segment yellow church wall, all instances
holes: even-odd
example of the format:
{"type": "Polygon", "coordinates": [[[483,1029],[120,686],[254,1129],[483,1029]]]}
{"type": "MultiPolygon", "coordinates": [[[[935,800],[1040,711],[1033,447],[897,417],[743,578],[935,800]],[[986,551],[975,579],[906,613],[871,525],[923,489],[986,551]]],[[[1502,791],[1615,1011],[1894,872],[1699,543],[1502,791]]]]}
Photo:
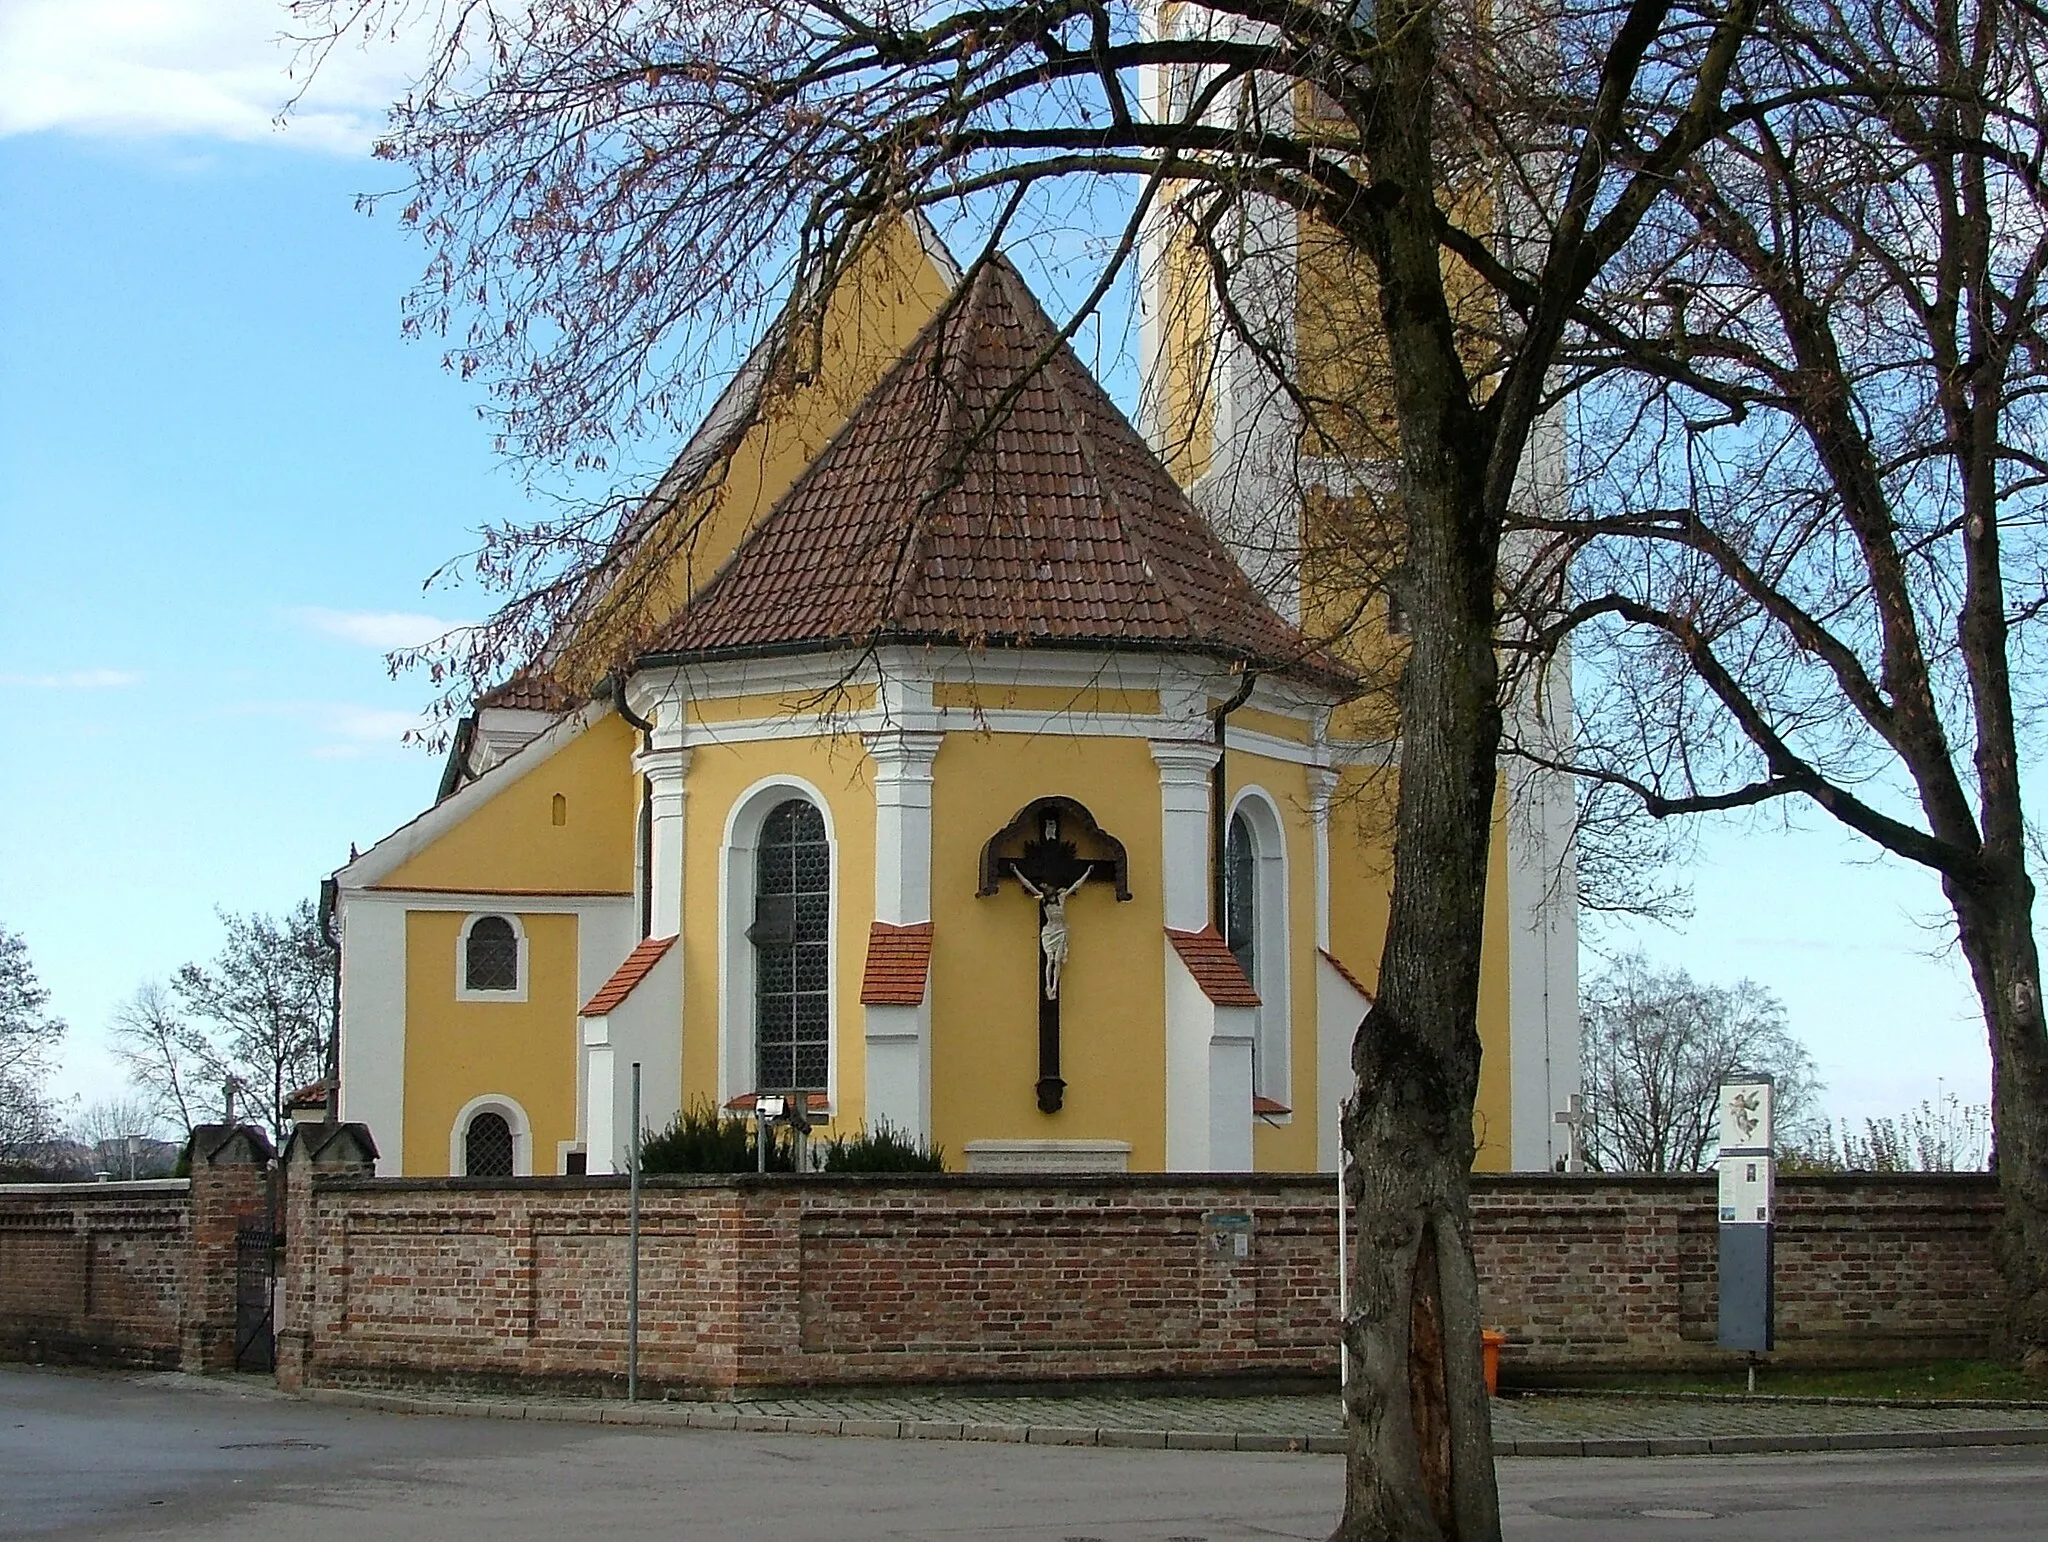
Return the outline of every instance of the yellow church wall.
{"type": "Polygon", "coordinates": [[[1306,768],[1298,764],[1232,750],[1225,759],[1226,799],[1232,802],[1249,785],[1267,792],[1277,808],[1284,834],[1288,911],[1289,1090],[1282,1100],[1294,1111],[1290,1122],[1278,1125],[1262,1119],[1254,1122],[1254,1167],[1262,1171],[1314,1171],[1317,1166],[1317,1116],[1323,1100],[1317,1081],[1316,933],[1315,856],[1306,768]]]}
{"type": "Polygon", "coordinates": [[[527,939],[528,988],[526,1001],[481,1002],[457,1000],[458,940],[467,915],[452,911],[409,911],[406,917],[406,1017],[404,1087],[403,1172],[413,1176],[447,1175],[450,1171],[450,1137],[459,1111],[474,1098],[494,1093],[515,1099],[531,1120],[534,1171],[554,1172],[556,1143],[575,1137],[578,918],[574,915],[515,913],[527,939]]]}
{"type": "Polygon", "coordinates": [[[500,791],[441,837],[393,870],[376,887],[493,893],[632,893],[638,781],[631,769],[635,734],[617,715],[608,715],[531,771],[500,791]],[[556,824],[557,796],[562,823],[556,824]]]}
{"type": "Polygon", "coordinates": [[[746,695],[720,698],[693,698],[685,704],[685,718],[694,725],[819,716],[865,710],[874,704],[877,692],[872,684],[845,684],[814,692],[746,695]]]}
{"type": "MultiPolygon", "coordinates": [[[[1379,956],[1384,943],[1391,878],[1392,775],[1351,768],[1342,775],[1331,815],[1331,950],[1370,991],[1376,985],[1379,956]]],[[[1478,1015],[1483,1054],[1474,1118],[1477,1171],[1506,1171],[1512,1163],[1511,1065],[1509,1036],[1507,859],[1505,793],[1497,793],[1487,885],[1478,1015]]]]}
{"type": "Polygon", "coordinates": [[[1212,468],[1217,384],[1214,376],[1216,327],[1212,308],[1207,261],[1183,227],[1169,234],[1164,253],[1162,281],[1153,292],[1163,311],[1157,322],[1161,333],[1162,367],[1152,388],[1158,392],[1155,410],[1159,431],[1154,437],[1154,448],[1182,487],[1191,486],[1212,468]]]}
{"type": "Polygon", "coordinates": [[[1156,690],[1090,686],[998,685],[975,682],[941,682],[933,684],[933,705],[939,709],[976,711],[1027,710],[1113,715],[1152,716],[1160,711],[1160,697],[1156,690]]]}
{"type": "Polygon", "coordinates": [[[1133,1170],[1159,1170],[1165,1162],[1163,914],[1159,889],[1162,832],[1157,768],[1144,740],[1076,736],[947,733],[933,767],[933,912],[936,919],[931,976],[933,1134],[953,1167],[964,1165],[964,1143],[977,1139],[1128,1140],[1133,1170]],[[1037,907],[1011,882],[990,898],[977,898],[981,847],[1029,801],[1052,794],[1079,798],[1106,832],[1123,842],[1130,862],[1134,899],[1120,903],[1106,883],[1085,885],[1068,904],[1073,947],[1062,980],[1062,1075],[1067,1084],[1063,1111],[1048,1116],[1037,1109],[1037,907]]]}
{"type": "Polygon", "coordinates": [[[562,672],[571,677],[602,675],[629,642],[643,640],[643,617],[669,618],[719,569],[757,519],[775,504],[944,303],[953,286],[908,224],[893,221],[870,240],[828,297],[821,323],[793,341],[765,390],[758,415],[702,487],[681,498],[642,543],[639,556],[610,592],[625,597],[600,609],[565,653],[562,672]]]}
{"type": "MultiPolygon", "coordinates": [[[[828,1133],[850,1131],[863,1121],[865,1089],[864,1017],[859,999],[875,893],[875,824],[872,763],[858,737],[845,735],[700,745],[693,750],[685,782],[682,1105],[719,1100],[720,978],[723,972],[720,873],[727,822],[747,791],[770,777],[796,777],[814,787],[823,799],[834,844],[833,1085],[837,1099],[828,1133]]],[[[753,874],[732,875],[752,893],[753,874]]],[[[736,1090],[749,1090],[749,1073],[736,1090]]]]}

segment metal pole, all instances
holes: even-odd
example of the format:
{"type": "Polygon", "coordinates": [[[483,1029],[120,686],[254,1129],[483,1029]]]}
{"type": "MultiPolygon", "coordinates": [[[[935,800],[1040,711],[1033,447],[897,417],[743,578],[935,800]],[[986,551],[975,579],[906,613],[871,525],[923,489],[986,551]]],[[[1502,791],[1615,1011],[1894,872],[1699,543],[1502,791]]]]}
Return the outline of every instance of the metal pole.
{"type": "MultiPolygon", "coordinates": [[[[1349,1370],[1348,1343],[1348,1276],[1347,1221],[1348,1204],[1345,1165],[1348,1154],[1340,1141],[1337,1177],[1337,1250],[1339,1275],[1338,1288],[1340,1316],[1340,1393],[1348,1390],[1349,1370]]],[[[1342,1104],[1338,1108],[1339,1129],[1342,1127],[1342,1104]]]]}
{"type": "Polygon", "coordinates": [[[642,1066],[637,1060],[631,1064],[631,1134],[629,1148],[629,1282],[627,1368],[627,1401],[637,1401],[640,1285],[640,1214],[641,1172],[640,1149],[642,1066]]]}

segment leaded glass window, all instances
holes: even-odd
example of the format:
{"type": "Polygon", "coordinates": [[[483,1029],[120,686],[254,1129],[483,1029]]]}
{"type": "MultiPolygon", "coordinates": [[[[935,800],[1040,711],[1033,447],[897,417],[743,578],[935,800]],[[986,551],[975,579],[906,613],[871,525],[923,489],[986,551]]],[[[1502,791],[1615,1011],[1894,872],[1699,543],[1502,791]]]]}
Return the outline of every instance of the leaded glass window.
{"type": "Polygon", "coordinates": [[[502,916],[483,916],[470,926],[465,945],[464,980],[466,990],[511,992],[518,990],[518,939],[511,922],[502,916]]]}
{"type": "Polygon", "coordinates": [[[794,798],[777,806],[764,822],[756,854],[755,923],[748,933],[755,949],[755,1014],[756,1088],[826,1091],[829,1066],[829,939],[831,860],[821,812],[810,802],[794,798]]]}
{"type": "Polygon", "coordinates": [[[506,1177],[514,1174],[514,1140],[508,1121],[498,1112],[482,1111],[471,1117],[465,1133],[465,1171],[472,1177],[506,1177]]]}
{"type": "Polygon", "coordinates": [[[1227,833],[1225,863],[1225,940],[1248,980],[1257,986],[1256,957],[1258,856],[1249,824],[1243,812],[1232,816],[1227,833]]]}

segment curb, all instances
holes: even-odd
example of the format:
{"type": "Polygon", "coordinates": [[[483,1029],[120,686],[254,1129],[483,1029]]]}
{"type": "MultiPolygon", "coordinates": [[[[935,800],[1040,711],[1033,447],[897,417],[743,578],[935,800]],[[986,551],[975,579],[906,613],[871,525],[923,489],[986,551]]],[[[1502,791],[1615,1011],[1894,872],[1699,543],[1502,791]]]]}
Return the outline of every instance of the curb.
{"type": "MultiPolygon", "coordinates": [[[[475,1417],[603,1425],[892,1439],[992,1442],[1052,1446],[1334,1455],[1346,1450],[1343,1436],[989,1423],[757,1414],[715,1405],[670,1402],[585,1404],[457,1400],[315,1387],[300,1394],[307,1400],[338,1406],[412,1415],[475,1417]]],[[[1555,1458],[1607,1458],[1808,1453],[2048,1444],[2048,1426],[2032,1427],[1722,1436],[1503,1440],[1495,1443],[1496,1457],[1555,1458]]]]}

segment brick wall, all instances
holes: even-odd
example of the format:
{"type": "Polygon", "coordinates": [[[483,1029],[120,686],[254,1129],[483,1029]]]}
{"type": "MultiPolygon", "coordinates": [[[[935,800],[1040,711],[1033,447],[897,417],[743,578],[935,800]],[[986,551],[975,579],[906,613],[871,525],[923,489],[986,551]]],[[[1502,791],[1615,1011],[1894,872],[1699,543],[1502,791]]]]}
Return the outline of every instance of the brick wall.
{"type": "MultiPolygon", "coordinates": [[[[1485,1179],[1475,1185],[1475,1249],[1491,1322],[1511,1336],[1505,1363],[1521,1375],[1553,1375],[1615,1367],[1689,1369],[1727,1363],[1716,1348],[1718,1222],[1712,1176],[1563,1178],[1531,1175],[1485,1179]]],[[[1995,1180],[1983,1175],[1781,1177],[1775,1246],[1777,1361],[1805,1365],[1849,1365],[1992,1354],[2002,1297],[1992,1246],[1999,1208],[1995,1180]]]]}
{"type": "Polygon", "coordinates": [[[56,1363],[175,1366],[197,1372],[224,1371],[232,1366],[235,1317],[235,1234],[241,1225],[268,1213],[270,1144],[259,1130],[204,1125],[193,1133],[192,1178],[131,1183],[0,1185],[0,1358],[56,1363]]]}
{"type": "Polygon", "coordinates": [[[39,1362],[175,1366],[179,1360],[181,1311],[190,1243],[188,1185],[183,1179],[128,1183],[0,1186],[0,1358],[39,1362]]]}
{"type": "MultiPolygon", "coordinates": [[[[1334,1218],[1328,1185],[1316,1178],[1135,1176],[1098,1180],[958,1175],[934,1179],[653,1179],[643,1196],[641,1378],[650,1389],[723,1392],[784,1386],[1328,1376],[1335,1370],[1334,1218]]],[[[374,1180],[345,1165],[291,1184],[287,1383],[455,1385],[605,1389],[623,1380],[627,1228],[621,1179],[374,1180]]],[[[1507,1374],[1531,1380],[1604,1368],[1678,1368],[1726,1363],[1713,1346],[1715,1217],[1712,1180],[1529,1176],[1478,1181],[1474,1224],[1489,1321],[1508,1330],[1507,1374]]],[[[1989,1178],[1786,1179],[1778,1240],[1780,1362],[1857,1363],[1991,1352],[1999,1294],[1990,1248],[1997,1196],[1989,1178]]]]}

